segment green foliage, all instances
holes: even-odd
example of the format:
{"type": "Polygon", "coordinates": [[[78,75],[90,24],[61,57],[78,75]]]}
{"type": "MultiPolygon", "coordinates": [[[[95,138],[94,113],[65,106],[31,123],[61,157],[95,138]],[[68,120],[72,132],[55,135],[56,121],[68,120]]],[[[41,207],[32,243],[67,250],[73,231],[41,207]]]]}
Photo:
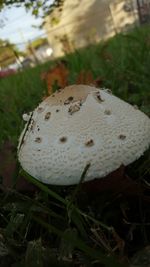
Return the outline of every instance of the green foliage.
{"type": "Polygon", "coordinates": [[[31,46],[36,49],[42,45],[47,44],[48,44],[47,38],[39,38],[35,40],[30,43],[31,46]]]}
{"type": "Polygon", "coordinates": [[[1,67],[5,67],[14,62],[15,62],[16,58],[16,56],[22,55],[22,54],[17,48],[14,44],[10,43],[9,41],[0,39],[0,65],[1,67]]]}
{"type": "Polygon", "coordinates": [[[36,16],[38,16],[41,10],[42,10],[43,14],[48,14],[54,10],[54,9],[62,6],[64,2],[64,0],[54,0],[51,4],[51,1],[47,0],[39,0],[35,1],[29,0],[1,0],[0,3],[0,9],[1,11],[4,7],[9,6],[15,5],[16,7],[23,6],[27,9],[25,10],[32,10],[32,14],[36,16]]]}

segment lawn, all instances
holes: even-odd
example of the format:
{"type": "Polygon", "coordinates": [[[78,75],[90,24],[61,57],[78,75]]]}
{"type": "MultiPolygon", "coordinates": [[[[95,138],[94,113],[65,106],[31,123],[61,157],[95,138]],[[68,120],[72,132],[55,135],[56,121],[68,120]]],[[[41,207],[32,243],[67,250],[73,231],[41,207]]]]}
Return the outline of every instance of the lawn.
{"type": "MultiPolygon", "coordinates": [[[[41,78],[42,73],[57,63],[54,60],[0,80],[0,158],[1,162],[0,171],[1,180],[0,197],[0,267],[11,266],[15,267],[36,266],[88,266],[115,267],[127,266],[134,254],[148,245],[150,241],[150,220],[149,201],[150,203],[148,180],[150,176],[150,151],[146,152],[144,156],[126,168],[121,169],[110,178],[109,188],[105,190],[103,185],[100,191],[94,194],[78,185],[77,187],[61,187],[47,186],[35,180],[19,168],[16,158],[16,149],[19,135],[24,126],[22,114],[33,110],[47,93],[46,83],[41,78]],[[128,180],[123,190],[119,192],[119,184],[123,178],[128,180]],[[32,184],[18,185],[19,181],[24,178],[32,184]],[[13,179],[14,184],[13,188],[6,189],[3,185],[10,186],[10,179],[13,179]],[[116,185],[111,188],[111,184],[115,181],[116,185]]],[[[150,26],[145,26],[125,34],[119,34],[108,41],[76,51],[72,54],[66,55],[64,59],[69,73],[69,84],[75,83],[81,71],[90,72],[93,76],[94,80],[98,80],[101,87],[110,88],[114,94],[134,105],[136,105],[150,117],[150,26]]]]}

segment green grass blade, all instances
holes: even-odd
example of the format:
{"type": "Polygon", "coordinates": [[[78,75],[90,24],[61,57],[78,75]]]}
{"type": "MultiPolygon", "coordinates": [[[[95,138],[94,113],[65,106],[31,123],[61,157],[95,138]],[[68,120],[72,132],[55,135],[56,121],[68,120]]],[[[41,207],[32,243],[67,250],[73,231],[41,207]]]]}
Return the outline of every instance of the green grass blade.
{"type": "Polygon", "coordinates": [[[122,267],[124,266],[119,263],[117,261],[113,256],[106,256],[99,250],[98,250],[91,248],[87,245],[80,239],[77,236],[76,239],[72,240],[72,237],[69,235],[64,235],[64,232],[61,231],[52,225],[47,223],[43,221],[38,217],[33,215],[33,219],[45,228],[46,228],[48,232],[52,233],[52,232],[58,236],[65,239],[66,241],[70,242],[74,242],[74,246],[82,251],[88,256],[92,259],[99,260],[101,264],[102,263],[105,264],[106,267],[122,267]]]}
{"type": "Polygon", "coordinates": [[[22,175],[24,177],[30,182],[46,193],[50,196],[54,198],[65,205],[67,204],[67,201],[56,193],[50,189],[45,185],[40,182],[36,179],[34,178],[22,169],[21,168],[20,175],[22,175]]]}

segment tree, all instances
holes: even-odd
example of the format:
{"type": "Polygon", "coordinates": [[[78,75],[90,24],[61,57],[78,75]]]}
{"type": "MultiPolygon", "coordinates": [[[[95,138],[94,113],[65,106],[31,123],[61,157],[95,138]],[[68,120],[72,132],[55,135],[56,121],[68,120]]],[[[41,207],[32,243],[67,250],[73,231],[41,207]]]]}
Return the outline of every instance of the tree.
{"type": "Polygon", "coordinates": [[[19,51],[17,47],[13,44],[6,40],[4,40],[0,39],[0,67],[6,67],[10,64],[14,63],[15,62],[17,58],[19,58],[20,55],[23,55],[23,53],[19,51]]]}
{"type": "Polygon", "coordinates": [[[42,12],[43,16],[47,15],[53,11],[56,7],[61,7],[63,4],[65,0],[54,0],[53,3],[49,0],[39,0],[35,1],[31,0],[0,0],[0,9],[1,11],[4,7],[9,6],[9,7],[13,5],[18,6],[16,7],[23,6],[27,9],[26,10],[32,9],[31,10],[33,15],[37,16],[39,15],[41,10],[42,10],[42,12]]]}
{"type": "Polygon", "coordinates": [[[38,38],[36,39],[31,42],[30,41],[30,46],[31,46],[35,49],[37,49],[41,46],[45,44],[48,44],[48,42],[47,38],[38,38]]]}

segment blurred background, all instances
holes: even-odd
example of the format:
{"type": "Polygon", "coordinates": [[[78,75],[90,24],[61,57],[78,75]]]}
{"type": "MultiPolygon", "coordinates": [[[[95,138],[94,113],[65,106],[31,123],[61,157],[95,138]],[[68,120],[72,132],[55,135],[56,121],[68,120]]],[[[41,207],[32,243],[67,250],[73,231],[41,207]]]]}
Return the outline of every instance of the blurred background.
{"type": "Polygon", "coordinates": [[[15,5],[15,1],[4,1],[5,3],[1,4],[0,21],[0,63],[1,77],[4,70],[10,73],[19,69],[35,65],[45,61],[63,56],[66,53],[70,53],[79,48],[105,40],[117,34],[117,33],[129,31],[135,27],[139,27],[150,22],[150,0],[66,0],[64,1],[25,1],[23,6],[20,0],[20,4],[16,2],[18,6],[15,5]],[[37,2],[35,7],[32,2],[37,2]]]}

